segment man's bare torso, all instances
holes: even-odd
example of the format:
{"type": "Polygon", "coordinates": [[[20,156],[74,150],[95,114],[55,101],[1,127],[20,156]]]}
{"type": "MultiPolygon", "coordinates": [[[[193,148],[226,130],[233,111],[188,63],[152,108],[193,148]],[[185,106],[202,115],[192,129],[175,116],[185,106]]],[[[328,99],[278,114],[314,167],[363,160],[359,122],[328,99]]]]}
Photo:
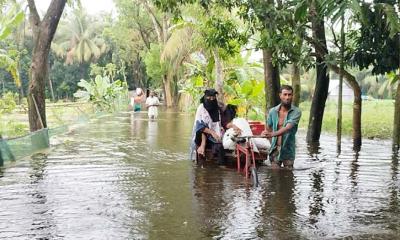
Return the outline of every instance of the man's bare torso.
{"type": "MultiPolygon", "coordinates": [[[[286,117],[288,113],[289,112],[281,107],[279,110],[279,117],[278,126],[278,130],[282,128],[286,117]]],[[[281,146],[282,142],[282,135],[280,136],[278,136],[277,142],[277,146],[281,146]]]]}

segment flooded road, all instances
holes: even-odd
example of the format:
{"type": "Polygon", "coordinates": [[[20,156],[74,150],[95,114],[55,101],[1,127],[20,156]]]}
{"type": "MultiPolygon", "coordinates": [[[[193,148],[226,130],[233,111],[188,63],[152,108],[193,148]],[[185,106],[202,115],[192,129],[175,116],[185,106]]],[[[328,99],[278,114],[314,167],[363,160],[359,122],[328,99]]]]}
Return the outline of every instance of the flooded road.
{"type": "Polygon", "coordinates": [[[188,161],[188,149],[192,125],[192,116],[175,113],[162,113],[157,121],[149,122],[145,113],[124,113],[117,116],[102,117],[75,128],[72,132],[52,140],[55,144],[49,152],[8,164],[0,171],[0,238],[7,239],[340,239],[346,237],[357,239],[400,239],[400,180],[398,154],[393,152],[389,141],[364,140],[362,150],[358,153],[352,152],[350,140],[344,140],[341,155],[336,157],[335,137],[322,135],[320,148],[310,148],[305,143],[305,136],[301,131],[298,135],[297,154],[294,171],[273,171],[263,166],[259,168],[260,187],[254,188],[239,174],[233,170],[210,165],[203,169],[188,161]]]}

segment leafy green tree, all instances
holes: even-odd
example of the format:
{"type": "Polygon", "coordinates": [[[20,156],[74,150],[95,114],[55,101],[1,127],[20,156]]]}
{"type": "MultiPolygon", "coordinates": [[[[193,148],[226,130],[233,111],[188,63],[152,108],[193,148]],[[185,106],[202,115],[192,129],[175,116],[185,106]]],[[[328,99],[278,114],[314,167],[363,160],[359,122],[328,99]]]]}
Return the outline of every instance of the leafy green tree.
{"type": "MultiPolygon", "coordinates": [[[[400,56],[398,53],[400,52],[400,16],[395,10],[395,2],[385,1],[374,1],[374,4],[367,3],[357,4],[353,4],[357,10],[355,13],[355,18],[361,27],[356,32],[352,32],[348,35],[353,43],[352,50],[347,58],[354,66],[358,66],[361,70],[372,67],[372,74],[384,74],[394,71],[399,68],[400,56]]],[[[394,129],[394,140],[395,144],[400,142],[400,115],[395,114],[394,129]]],[[[400,111],[400,96],[397,106],[400,111]]],[[[397,3],[397,8],[399,7],[397,3]]]]}
{"type": "MultiPolygon", "coordinates": [[[[81,76],[87,79],[89,76],[86,71],[82,74],[82,69],[89,69],[89,63],[76,64],[72,64],[66,65],[64,60],[52,54],[50,56],[50,72],[49,77],[52,79],[54,91],[57,99],[72,99],[73,95],[78,89],[77,83],[79,82],[81,76]]],[[[48,92],[47,91],[47,96],[50,96],[48,92]]]]}
{"type": "Polygon", "coordinates": [[[106,39],[110,46],[110,50],[113,54],[112,58],[112,62],[117,65],[122,65],[126,66],[126,74],[128,83],[131,89],[137,87],[145,88],[152,84],[149,80],[146,71],[146,67],[144,62],[144,58],[149,50],[152,43],[154,44],[158,41],[154,30],[154,26],[149,15],[143,7],[139,4],[132,4],[132,1],[126,0],[119,0],[115,2],[118,12],[118,19],[112,21],[111,25],[105,28],[104,33],[106,39]]]}
{"type": "Polygon", "coordinates": [[[160,62],[161,48],[158,44],[151,44],[150,49],[146,54],[144,60],[144,61],[147,67],[147,73],[148,75],[152,80],[149,85],[149,87],[153,88],[157,88],[162,87],[162,82],[163,76],[168,73],[167,72],[165,64],[160,62]]]}
{"type": "Polygon", "coordinates": [[[220,101],[223,101],[224,87],[224,61],[226,61],[233,56],[240,54],[241,47],[247,42],[246,34],[239,32],[239,25],[226,9],[215,8],[212,10],[207,11],[212,14],[211,18],[207,19],[201,28],[200,31],[205,43],[205,47],[211,50],[212,57],[215,64],[215,88],[220,93],[218,96],[220,101]]]}

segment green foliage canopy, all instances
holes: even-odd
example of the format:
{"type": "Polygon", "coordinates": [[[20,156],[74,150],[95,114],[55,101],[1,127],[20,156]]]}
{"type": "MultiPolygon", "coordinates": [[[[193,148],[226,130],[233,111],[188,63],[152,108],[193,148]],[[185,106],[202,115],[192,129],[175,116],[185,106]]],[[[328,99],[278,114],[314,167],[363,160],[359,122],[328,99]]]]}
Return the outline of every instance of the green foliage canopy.
{"type": "Polygon", "coordinates": [[[150,49],[146,54],[144,58],[144,61],[147,67],[146,69],[147,71],[148,76],[152,79],[151,83],[151,87],[155,88],[159,88],[162,84],[162,81],[163,75],[167,74],[167,70],[165,64],[160,62],[161,49],[160,45],[153,43],[155,44],[151,43],[150,49]]]}
{"type": "MultiPolygon", "coordinates": [[[[372,65],[372,74],[382,74],[387,73],[399,68],[400,58],[400,31],[395,29],[393,21],[397,21],[397,26],[400,26],[399,20],[392,20],[394,16],[390,15],[386,10],[387,8],[391,9],[387,4],[385,5],[377,4],[373,6],[367,4],[363,4],[359,20],[361,26],[358,33],[353,33],[352,37],[356,45],[354,50],[354,54],[349,60],[361,69],[366,69],[372,65]],[[398,31],[394,35],[393,31],[398,31]]],[[[379,2],[387,2],[385,1],[376,1],[379,2]]]]}

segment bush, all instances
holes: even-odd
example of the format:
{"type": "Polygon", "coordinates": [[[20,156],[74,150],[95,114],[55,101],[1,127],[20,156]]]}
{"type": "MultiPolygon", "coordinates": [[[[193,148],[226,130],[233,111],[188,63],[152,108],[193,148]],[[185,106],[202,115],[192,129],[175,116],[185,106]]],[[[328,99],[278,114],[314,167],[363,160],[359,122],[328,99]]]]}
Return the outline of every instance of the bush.
{"type": "Polygon", "coordinates": [[[2,120],[2,122],[0,125],[0,134],[4,137],[14,137],[24,135],[28,133],[29,131],[29,127],[27,123],[22,123],[11,121],[3,122],[2,120]]]}
{"type": "Polygon", "coordinates": [[[0,114],[9,113],[10,113],[15,109],[17,105],[18,95],[17,93],[7,92],[0,99],[0,114]]]}

